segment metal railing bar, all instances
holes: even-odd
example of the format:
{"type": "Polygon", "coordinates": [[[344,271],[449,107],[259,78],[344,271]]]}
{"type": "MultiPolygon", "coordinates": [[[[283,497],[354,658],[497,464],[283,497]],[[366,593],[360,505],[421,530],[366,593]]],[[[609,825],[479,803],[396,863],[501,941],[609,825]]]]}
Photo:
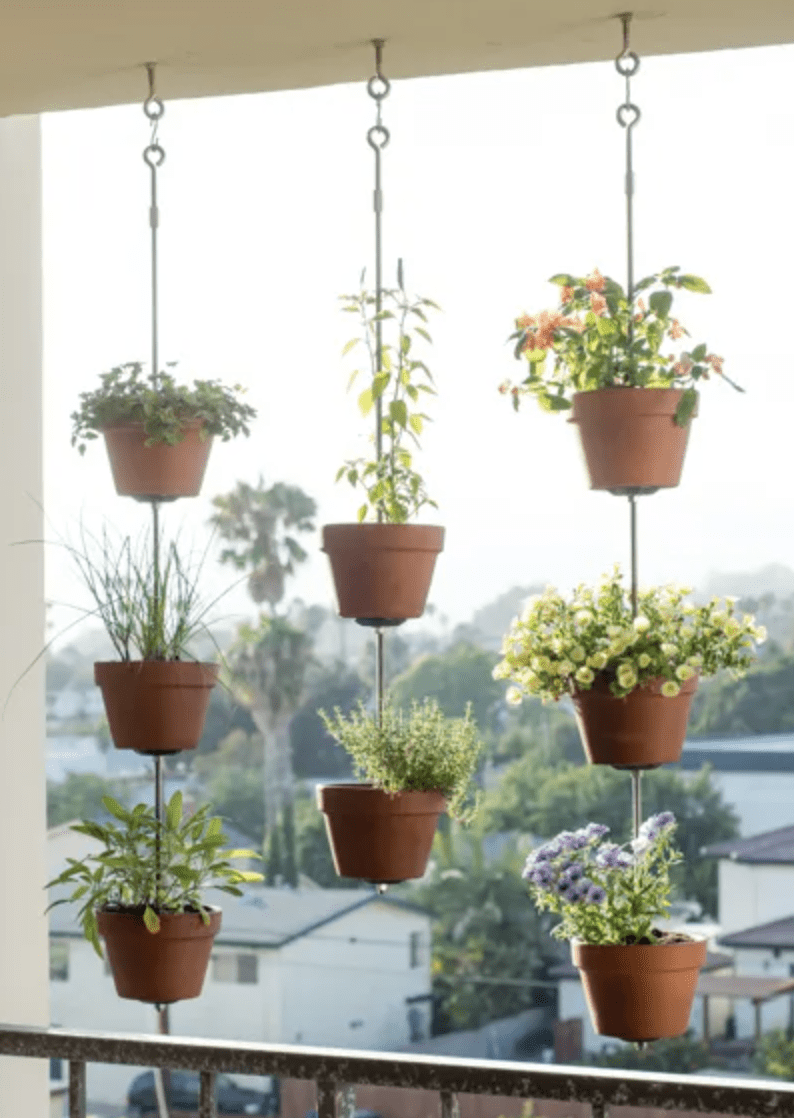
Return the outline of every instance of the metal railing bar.
{"type": "Polygon", "coordinates": [[[460,1110],[459,1101],[457,1095],[449,1091],[442,1091],[440,1094],[440,1118],[460,1118],[460,1110]]]}
{"type": "Polygon", "coordinates": [[[337,1108],[336,1104],[337,1084],[333,1080],[327,1079],[317,1079],[316,1086],[316,1108],[318,1118],[337,1118],[337,1108]]]}
{"type": "Polygon", "coordinates": [[[86,1118],[86,1063],[81,1060],[69,1060],[69,1083],[68,1090],[69,1118],[86,1118]]]}
{"type": "Polygon", "coordinates": [[[607,1107],[602,1100],[596,1100],[591,1103],[591,1118],[609,1118],[607,1107]]]}
{"type": "Polygon", "coordinates": [[[200,1076],[200,1088],[198,1118],[216,1118],[216,1111],[214,1095],[215,1089],[215,1072],[211,1071],[201,1071],[200,1076]]]}
{"type": "Polygon", "coordinates": [[[739,1115],[749,1118],[794,1118],[794,1084],[771,1080],[738,1080],[584,1067],[460,1059],[456,1058],[275,1045],[234,1041],[202,1040],[0,1025],[0,1055],[43,1058],[59,1057],[68,1060],[287,1077],[318,1081],[418,1088],[455,1094],[492,1095],[628,1106],[739,1115]]]}

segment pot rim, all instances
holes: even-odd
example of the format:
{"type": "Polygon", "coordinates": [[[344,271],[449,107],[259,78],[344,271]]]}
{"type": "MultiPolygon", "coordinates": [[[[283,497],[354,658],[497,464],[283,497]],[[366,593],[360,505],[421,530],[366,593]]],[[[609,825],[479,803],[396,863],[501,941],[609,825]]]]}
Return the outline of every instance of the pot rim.
{"type": "Polygon", "coordinates": [[[445,527],[440,525],[408,523],[337,522],[322,526],[322,551],[329,552],[329,542],[332,550],[339,551],[359,549],[363,544],[378,549],[440,552],[444,548],[445,527]]]}
{"type": "Polygon", "coordinates": [[[370,782],[341,782],[316,785],[316,801],[322,812],[326,813],[329,806],[332,810],[342,802],[361,810],[367,804],[393,809],[395,814],[441,814],[446,808],[446,798],[439,789],[427,790],[404,789],[393,793],[389,793],[370,782]],[[423,807],[425,811],[396,810],[423,807]],[[332,805],[324,803],[327,797],[336,802],[332,805]],[[358,799],[358,803],[354,805],[352,801],[358,799]]]}
{"type": "MultiPolygon", "coordinates": [[[[141,420],[120,420],[107,423],[96,429],[102,432],[110,430],[143,430],[145,426],[145,421],[141,420]]],[[[184,430],[189,430],[198,429],[206,426],[205,420],[199,418],[180,420],[180,428],[184,430]]],[[[179,444],[170,444],[166,443],[162,440],[158,440],[153,446],[165,445],[166,446],[178,446],[179,444]]],[[[211,440],[214,436],[210,433],[205,441],[211,440]]]]}
{"type": "MultiPolygon", "coordinates": [[[[143,913],[146,905],[136,905],[134,906],[104,906],[94,910],[98,915],[109,916],[128,916],[137,917],[143,913]]],[[[200,917],[200,912],[186,909],[179,912],[157,912],[157,909],[153,909],[161,920],[170,917],[200,917]]],[[[222,907],[208,904],[201,907],[212,916],[222,913],[222,907]]]]}
{"type": "Polygon", "coordinates": [[[188,669],[200,669],[205,672],[215,671],[220,673],[220,664],[213,662],[176,659],[172,660],[111,660],[94,662],[94,667],[113,672],[114,668],[134,669],[151,671],[157,668],[161,670],[172,669],[176,666],[188,669]]]}
{"type": "MultiPolygon", "coordinates": [[[[574,688],[571,696],[574,700],[594,693],[604,698],[611,699],[617,702],[624,702],[639,692],[645,697],[653,697],[668,698],[661,695],[661,686],[667,681],[665,676],[656,676],[638,685],[625,696],[615,696],[609,688],[608,673],[600,671],[595,673],[594,685],[588,689],[574,688]]],[[[696,671],[690,678],[684,681],[677,681],[680,688],[678,695],[669,698],[676,698],[683,694],[693,693],[697,690],[700,680],[700,673],[696,671]]]]}

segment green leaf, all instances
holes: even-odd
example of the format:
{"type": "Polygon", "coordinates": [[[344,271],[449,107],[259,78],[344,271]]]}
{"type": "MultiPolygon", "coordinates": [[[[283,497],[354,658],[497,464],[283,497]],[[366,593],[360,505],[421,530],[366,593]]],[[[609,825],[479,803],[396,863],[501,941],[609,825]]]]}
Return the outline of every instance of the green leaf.
{"type": "Polygon", "coordinates": [[[358,522],[363,522],[366,517],[368,508],[367,504],[363,504],[359,509],[357,514],[358,522]]]}
{"type": "Polygon", "coordinates": [[[576,286],[576,279],[572,275],[565,273],[561,273],[550,277],[549,282],[562,287],[565,286],[572,287],[576,286]]]}
{"type": "Polygon", "coordinates": [[[342,356],[344,356],[348,353],[359,343],[361,339],[359,337],[355,337],[346,342],[342,350],[342,356]]]}
{"type": "Polygon", "coordinates": [[[375,400],[381,397],[389,383],[391,378],[389,373],[384,372],[376,374],[372,383],[372,398],[375,400]]]}
{"type": "Polygon", "coordinates": [[[116,800],[112,797],[107,795],[102,797],[102,802],[108,812],[123,823],[128,823],[130,819],[130,813],[116,800]]]}
{"type": "Polygon", "coordinates": [[[670,311],[673,299],[672,293],[668,291],[657,291],[650,295],[648,302],[650,310],[654,312],[659,318],[666,318],[670,311]]]}
{"type": "Polygon", "coordinates": [[[707,353],[707,346],[705,343],[701,343],[691,351],[690,356],[693,361],[697,363],[704,361],[707,353]]]}
{"type": "Polygon", "coordinates": [[[183,811],[183,807],[182,792],[176,791],[167,806],[166,815],[166,825],[169,830],[176,831],[182,821],[183,811]]]}
{"type": "Polygon", "coordinates": [[[685,274],[678,277],[678,282],[681,287],[694,292],[705,293],[712,293],[712,290],[706,281],[700,277],[690,274],[685,274]]]}
{"type": "Polygon", "coordinates": [[[423,428],[423,421],[421,416],[417,414],[413,414],[409,416],[409,424],[416,435],[421,435],[423,428]]]}
{"type": "Polygon", "coordinates": [[[358,404],[363,416],[367,416],[372,409],[373,405],[373,394],[371,388],[367,388],[362,392],[358,398],[358,404]]]}
{"type": "Polygon", "coordinates": [[[351,374],[348,381],[347,387],[347,391],[349,391],[354,383],[360,372],[360,370],[356,369],[351,374]]]}
{"type": "Polygon", "coordinates": [[[160,919],[156,912],[148,905],[144,908],[143,921],[148,931],[153,934],[159,933],[160,927],[160,919]]]}
{"type": "Polygon", "coordinates": [[[676,411],[674,418],[677,425],[681,427],[686,427],[692,416],[697,403],[697,392],[692,388],[688,388],[683,394],[676,411]]]}
{"type": "Polygon", "coordinates": [[[389,410],[390,416],[393,421],[403,428],[406,427],[408,420],[407,406],[403,400],[394,400],[390,403],[389,410]]]}
{"type": "Polygon", "coordinates": [[[547,349],[537,348],[526,352],[526,357],[530,365],[537,365],[541,364],[545,361],[547,354],[547,349]]]}

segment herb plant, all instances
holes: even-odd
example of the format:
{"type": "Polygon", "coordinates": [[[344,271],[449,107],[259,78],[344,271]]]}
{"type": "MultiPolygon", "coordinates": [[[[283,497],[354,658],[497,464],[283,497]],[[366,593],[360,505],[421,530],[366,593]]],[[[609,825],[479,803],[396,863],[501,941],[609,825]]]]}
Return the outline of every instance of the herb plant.
{"type": "Polygon", "coordinates": [[[352,386],[360,375],[366,375],[370,381],[357,398],[363,416],[369,416],[378,400],[382,401],[381,433],[383,444],[382,454],[371,459],[360,458],[346,461],[337,473],[336,480],[346,477],[351,485],[364,490],[365,500],[358,510],[358,521],[381,514],[383,520],[390,523],[404,523],[426,505],[436,507],[436,503],[428,496],[423,478],[415,469],[409,443],[418,449],[425,424],[430,418],[420,406],[424,396],[435,394],[433,376],[422,358],[415,355],[416,338],[430,344],[431,337],[426,327],[428,310],[439,309],[431,299],[408,296],[398,272],[398,288],[382,290],[382,310],[377,312],[375,294],[362,287],[358,293],[342,296],[343,311],[360,315],[361,335],[348,341],[343,350],[344,355],[363,341],[368,355],[368,373],[356,368],[351,375],[348,387],[352,386]],[[382,344],[380,365],[377,350],[377,329],[379,324],[394,328],[382,344]]]}
{"type": "Polygon", "coordinates": [[[672,843],[677,821],[672,813],[664,812],[645,820],[637,837],[626,847],[602,841],[609,832],[609,827],[594,823],[574,832],[565,831],[530,853],[522,875],[529,883],[531,896],[538,909],[560,915],[563,919],[551,932],[556,938],[596,945],[651,943],[659,939],[653,921],[667,914],[671,887],[669,870],[683,858],[672,843]]]}
{"type": "Polygon", "coordinates": [[[318,711],[327,730],[352,758],[356,774],[389,793],[404,791],[438,791],[446,798],[448,814],[462,821],[469,821],[476,812],[476,797],[472,779],[482,745],[469,708],[464,718],[446,718],[435,700],[426,699],[422,705],[414,701],[408,715],[385,703],[380,724],[361,705],[346,717],[336,708],[332,719],[325,711],[318,711]]]}
{"type": "Polygon", "coordinates": [[[515,357],[527,359],[529,367],[526,378],[517,386],[505,380],[499,390],[510,395],[516,411],[524,394],[534,395],[542,408],[550,412],[570,409],[573,393],[609,387],[648,387],[685,389],[674,418],[679,425],[686,426],[697,404],[696,385],[713,373],[721,376],[737,390],[744,391],[723,374],[723,359],[708,352],[705,342],[689,347],[677,355],[662,351],[667,339],[675,342],[690,335],[672,313],[674,291],[682,288],[691,292],[710,293],[710,286],[698,276],[682,273],[679,267],[669,267],[636,283],[631,303],[620,284],[596,270],[589,276],[578,277],[565,273],[553,276],[550,281],[561,289],[559,309],[517,317],[511,340],[515,340],[515,357]]]}
{"type": "Polygon", "coordinates": [[[737,615],[734,598],[714,599],[702,606],[687,601],[691,588],[668,586],[638,592],[638,613],[634,618],[629,593],[623,585],[619,566],[595,588],[579,585],[568,601],[553,587],[530,599],[522,615],[514,620],[502,643],[503,660],[493,669],[494,678],[511,680],[506,701],[519,705],[524,696],[536,696],[548,702],[577,691],[591,690],[597,675],[607,676],[612,694],[621,698],[648,681],[662,678],[661,694],[669,698],[678,694],[682,683],[696,675],[707,677],[726,667],[735,679],[746,673],[754,658],[754,646],[766,640],[766,631],[750,614],[737,615]]]}
{"type": "Polygon", "coordinates": [[[82,859],[68,858],[68,867],[45,887],[75,886],[70,896],[55,900],[50,906],[80,902],[79,917],[86,938],[102,957],[96,917],[97,911],[140,911],[147,930],[154,935],[160,930],[160,914],[169,913],[197,912],[208,925],[210,911],[202,902],[201,893],[211,887],[239,897],[242,884],[263,880],[260,873],[234,868],[231,861],[260,857],[248,849],[222,849],[227,840],[220,817],[211,817],[209,804],[183,819],[182,794],[177,791],[168,803],[162,823],[158,821],[152,809],[140,803],[129,811],[110,796],[103,797],[103,805],[116,822],[83,821],[71,827],[75,832],[89,836],[104,844],[101,850],[82,859]]]}
{"type": "Polygon", "coordinates": [[[88,441],[95,439],[104,428],[118,424],[137,422],[142,423],[147,436],[146,446],[161,442],[175,446],[183,437],[185,422],[200,421],[202,439],[215,435],[226,441],[240,434],[249,435],[249,422],[256,416],[256,410],[239,398],[244,389],[239,384],[230,388],[211,380],[194,380],[192,386],[178,384],[172,374],[164,371],[155,376],[144,374],[142,363],[130,362],[115,367],[100,376],[100,388],[80,394],[78,408],[71,416],[73,424],[71,443],[83,454],[88,441]]]}

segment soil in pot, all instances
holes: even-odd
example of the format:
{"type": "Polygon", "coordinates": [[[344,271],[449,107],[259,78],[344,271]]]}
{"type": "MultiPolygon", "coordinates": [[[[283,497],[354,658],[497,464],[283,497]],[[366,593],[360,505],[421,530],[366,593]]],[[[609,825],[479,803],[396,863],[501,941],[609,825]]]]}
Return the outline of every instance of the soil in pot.
{"type": "Polygon", "coordinates": [[[682,428],[673,419],[683,393],[678,389],[617,387],[574,394],[571,422],[577,424],[591,488],[623,495],[630,493],[649,493],[660,489],[679,485],[692,419],[682,428]]]}
{"type": "Polygon", "coordinates": [[[706,942],[679,935],[670,938],[654,932],[655,943],[600,946],[578,943],[571,944],[572,960],[579,970],[594,1029],[598,1034],[638,1042],[683,1035],[687,1030],[700,970],[706,959],[706,942]]]}
{"type": "Polygon", "coordinates": [[[201,993],[214,939],[221,927],[221,911],[216,908],[210,910],[209,924],[205,925],[199,912],[160,913],[160,930],[156,933],[150,933],[143,922],[143,907],[131,909],[98,911],[97,918],[100,936],[104,939],[108,960],[119,997],[157,1004],[165,1004],[198,997],[201,993]]]}
{"type": "Polygon", "coordinates": [[[680,760],[686,733],[691,703],[698,684],[697,675],[682,683],[679,695],[669,698],[661,695],[662,678],[648,681],[623,698],[614,697],[609,687],[610,676],[599,672],[591,689],[586,691],[575,691],[572,698],[579,732],[588,761],[593,764],[608,764],[618,768],[651,768],[680,760]]]}
{"type": "Polygon", "coordinates": [[[339,875],[378,884],[392,884],[424,875],[439,816],[445,809],[445,799],[439,792],[407,791],[390,794],[367,784],[320,785],[317,790],[318,807],[324,814],[336,871],[339,875]]]}
{"type": "Polygon", "coordinates": [[[329,555],[341,617],[353,618],[366,625],[391,625],[407,619],[420,617],[424,610],[437,556],[443,548],[444,529],[437,526],[409,524],[334,524],[323,527],[323,549],[329,555]]]}
{"type": "Polygon", "coordinates": [[[210,693],[218,678],[219,668],[217,664],[182,661],[113,661],[94,663],[95,682],[101,688],[112,739],[116,748],[129,749],[145,754],[165,754],[196,748],[203,732],[210,693]]]}
{"type": "Polygon", "coordinates": [[[103,429],[111,469],[117,493],[123,496],[131,496],[140,500],[165,500],[197,496],[200,491],[212,443],[212,437],[202,438],[200,420],[184,424],[182,440],[173,445],[161,441],[147,447],[145,430],[142,423],[130,423],[111,426],[103,429]]]}

